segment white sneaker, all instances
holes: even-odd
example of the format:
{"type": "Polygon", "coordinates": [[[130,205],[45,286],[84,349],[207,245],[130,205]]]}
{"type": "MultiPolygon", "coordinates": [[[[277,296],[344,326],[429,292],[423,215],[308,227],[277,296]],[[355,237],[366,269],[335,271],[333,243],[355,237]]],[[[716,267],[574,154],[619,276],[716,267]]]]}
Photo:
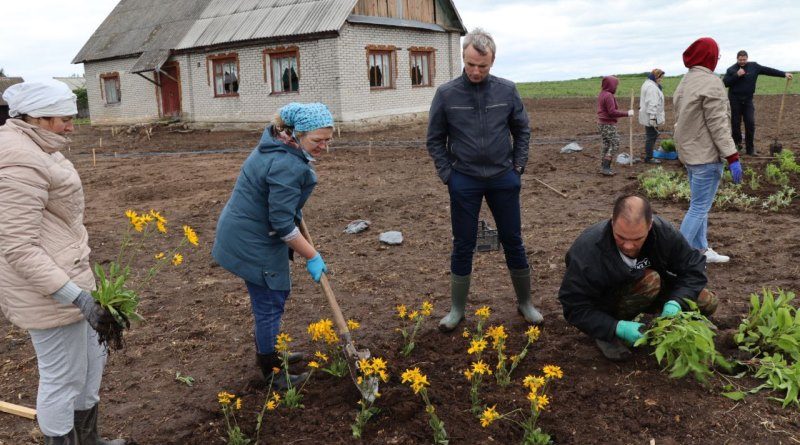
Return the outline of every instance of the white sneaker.
{"type": "Polygon", "coordinates": [[[725,263],[729,262],[730,258],[729,256],[719,254],[709,247],[704,254],[706,258],[707,263],[725,263]]]}

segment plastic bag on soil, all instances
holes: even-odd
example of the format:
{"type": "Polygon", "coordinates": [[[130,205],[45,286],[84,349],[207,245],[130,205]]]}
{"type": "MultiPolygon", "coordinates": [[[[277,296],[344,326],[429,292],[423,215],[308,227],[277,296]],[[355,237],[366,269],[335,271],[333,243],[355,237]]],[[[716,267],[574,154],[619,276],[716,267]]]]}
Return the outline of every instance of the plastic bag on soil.
{"type": "Polygon", "coordinates": [[[560,153],[565,154],[573,153],[582,151],[584,149],[576,142],[572,142],[561,148],[560,153]]]}
{"type": "Polygon", "coordinates": [[[379,241],[389,245],[400,245],[403,241],[403,237],[401,232],[397,231],[388,231],[380,234],[379,241]]]}
{"type": "Polygon", "coordinates": [[[364,231],[368,229],[371,224],[371,222],[367,220],[363,220],[359,219],[360,220],[355,220],[349,223],[345,229],[344,228],[344,233],[352,234],[356,234],[364,231]]]}
{"type": "Polygon", "coordinates": [[[615,161],[619,164],[625,165],[629,165],[638,160],[634,158],[632,161],[630,155],[627,153],[619,153],[615,161]]]}

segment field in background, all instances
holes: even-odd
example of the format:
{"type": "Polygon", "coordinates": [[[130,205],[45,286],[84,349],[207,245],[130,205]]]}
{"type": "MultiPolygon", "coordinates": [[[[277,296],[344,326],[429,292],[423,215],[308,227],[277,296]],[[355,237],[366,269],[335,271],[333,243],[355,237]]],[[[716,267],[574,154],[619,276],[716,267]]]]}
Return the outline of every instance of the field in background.
{"type": "MultiPolygon", "coordinates": [[[[602,77],[593,77],[562,81],[550,81],[517,83],[517,88],[523,98],[561,97],[594,97],[599,93],[602,77]]],[[[617,98],[630,97],[631,89],[638,98],[641,86],[648,75],[640,74],[614,75],[621,80],[616,93],[617,98]]],[[[782,78],[762,76],[758,79],[756,94],[762,95],[779,94],[783,93],[786,80],[782,78]]],[[[665,76],[663,83],[665,96],[671,96],[682,78],[682,76],[665,76]]],[[[789,93],[794,94],[800,93],[800,87],[797,80],[793,80],[789,93]]]]}

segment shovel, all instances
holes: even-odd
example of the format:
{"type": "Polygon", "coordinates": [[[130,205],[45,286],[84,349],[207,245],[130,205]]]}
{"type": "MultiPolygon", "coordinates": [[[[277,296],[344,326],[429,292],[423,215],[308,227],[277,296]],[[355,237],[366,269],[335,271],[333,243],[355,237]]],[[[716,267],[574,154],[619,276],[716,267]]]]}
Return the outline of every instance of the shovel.
{"type": "MultiPolygon", "coordinates": [[[[377,396],[379,381],[377,376],[371,376],[362,380],[359,385],[355,370],[359,368],[358,361],[363,359],[365,360],[371,357],[369,350],[365,349],[357,350],[348,327],[329,282],[326,274],[323,272],[320,278],[320,284],[334,315],[334,320],[341,338],[344,342],[344,350],[351,376],[354,382],[361,393],[363,398],[369,402],[373,402],[377,396]]],[[[314,244],[304,220],[300,220],[300,232],[313,248],[314,244]]]]}
{"type": "Polygon", "coordinates": [[[770,155],[774,156],[782,151],[782,144],[778,140],[780,133],[785,101],[786,94],[789,88],[792,79],[787,79],[786,84],[784,91],[782,95],[779,113],[778,122],[777,128],[773,143],[769,146],[770,155]]]}

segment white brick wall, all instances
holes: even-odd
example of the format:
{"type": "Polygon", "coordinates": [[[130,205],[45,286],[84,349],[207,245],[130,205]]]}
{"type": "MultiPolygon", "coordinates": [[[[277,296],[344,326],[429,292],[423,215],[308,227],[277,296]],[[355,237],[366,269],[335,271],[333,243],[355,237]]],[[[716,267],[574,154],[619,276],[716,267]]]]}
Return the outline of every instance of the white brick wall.
{"type": "MultiPolygon", "coordinates": [[[[204,122],[268,122],[280,107],[290,102],[322,102],[329,106],[337,121],[343,121],[427,111],[437,86],[460,74],[460,39],[458,33],[443,33],[345,23],[338,38],[271,45],[261,45],[214,52],[178,55],[170,59],[178,63],[180,73],[182,118],[187,121],[204,122]],[[263,49],[289,45],[299,47],[299,93],[272,94],[268,58],[266,82],[264,78],[263,49]],[[366,45],[391,45],[399,48],[396,52],[397,73],[394,89],[370,90],[368,77],[366,45]],[[214,97],[212,64],[206,57],[232,52],[237,53],[239,65],[239,95],[232,97],[214,97]],[[409,50],[411,46],[435,48],[435,77],[432,87],[412,88],[409,70],[409,50]]],[[[86,63],[85,67],[92,122],[98,124],[131,123],[158,120],[160,101],[155,85],[127,71],[135,63],[136,57],[106,62],[86,63]],[[120,72],[121,104],[106,105],[100,96],[100,73],[120,72]]]]}

